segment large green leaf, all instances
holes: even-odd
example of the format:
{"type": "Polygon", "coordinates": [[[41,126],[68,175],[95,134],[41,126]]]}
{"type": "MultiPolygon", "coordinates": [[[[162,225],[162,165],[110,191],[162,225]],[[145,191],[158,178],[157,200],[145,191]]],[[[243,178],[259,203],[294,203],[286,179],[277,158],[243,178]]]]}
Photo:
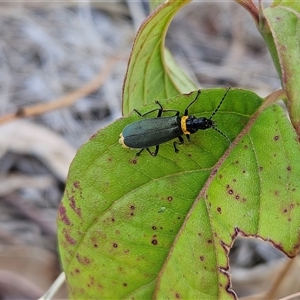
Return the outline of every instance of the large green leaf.
{"type": "Polygon", "coordinates": [[[169,1],[160,6],[144,21],[139,30],[132,48],[132,51],[128,65],[127,72],[124,80],[123,93],[123,113],[126,115],[131,112],[134,108],[138,108],[145,104],[153,102],[153,99],[162,99],[167,98],[196,89],[195,85],[183,72],[176,64],[168,52],[165,52],[164,43],[166,32],[174,16],[183,6],[187,4],[190,0],[182,1],[169,1]]]}
{"type": "Polygon", "coordinates": [[[283,88],[286,92],[287,98],[287,106],[292,123],[298,134],[298,138],[300,141],[300,101],[299,97],[300,91],[300,72],[299,68],[300,60],[300,1],[280,0],[275,0],[271,6],[264,9],[262,6],[258,9],[252,0],[235,0],[247,9],[253,17],[260,32],[265,40],[273,60],[274,64],[281,79],[283,88]]]}
{"type": "MultiPolygon", "coordinates": [[[[172,142],[163,144],[157,157],[152,157],[145,151],[139,157],[135,157],[136,151],[122,148],[118,141],[119,134],[126,125],[141,118],[135,113],[119,120],[94,135],[78,152],[71,166],[63,199],[59,209],[58,228],[58,239],[61,257],[72,299],[229,299],[235,297],[230,287],[228,251],[238,233],[259,237],[269,241],[290,256],[295,255],[299,246],[300,210],[300,171],[299,156],[300,152],[295,133],[279,105],[273,105],[262,111],[262,99],[253,93],[245,90],[233,89],[229,93],[215,117],[219,129],[232,140],[237,138],[230,148],[226,139],[213,129],[198,132],[191,136],[191,142],[178,146],[180,153],[174,153],[172,142]]],[[[190,109],[190,114],[209,117],[225,93],[224,89],[203,90],[198,100],[190,109]]],[[[160,101],[165,108],[183,110],[196,97],[194,93],[160,101]]],[[[154,103],[141,109],[142,113],[157,107],[154,103]]]]}
{"type": "Polygon", "coordinates": [[[290,117],[293,124],[300,138],[300,101],[299,97],[300,91],[300,72],[299,68],[300,62],[300,1],[278,1],[278,6],[268,8],[263,11],[270,28],[278,54],[281,70],[282,85],[288,97],[287,105],[290,117]]]}

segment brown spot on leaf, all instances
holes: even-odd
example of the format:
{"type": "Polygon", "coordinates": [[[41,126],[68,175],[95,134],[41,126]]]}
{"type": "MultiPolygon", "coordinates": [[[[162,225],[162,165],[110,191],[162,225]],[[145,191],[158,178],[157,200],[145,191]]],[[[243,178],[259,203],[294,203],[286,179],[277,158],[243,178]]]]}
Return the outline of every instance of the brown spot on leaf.
{"type": "Polygon", "coordinates": [[[74,245],[76,244],[76,240],[73,239],[70,235],[68,231],[64,228],[63,231],[64,236],[66,240],[69,244],[74,245]]]}
{"type": "Polygon", "coordinates": [[[279,140],[279,136],[277,135],[275,136],[274,137],[275,142],[276,141],[279,140]]]}
{"type": "Polygon", "coordinates": [[[158,243],[157,239],[154,239],[150,242],[154,245],[157,245],[158,243]]]}
{"type": "Polygon", "coordinates": [[[72,209],[77,215],[77,216],[81,218],[81,208],[79,208],[76,206],[76,202],[74,196],[71,196],[70,198],[69,196],[70,206],[72,209]]]}
{"type": "Polygon", "coordinates": [[[289,171],[291,171],[292,167],[291,169],[291,166],[288,166],[287,169],[289,171]]]}
{"type": "Polygon", "coordinates": [[[173,199],[173,197],[172,196],[168,196],[167,199],[168,201],[172,201],[173,199]]]}
{"type": "Polygon", "coordinates": [[[113,247],[116,248],[118,247],[118,244],[117,243],[113,243],[113,247]]]}
{"type": "Polygon", "coordinates": [[[89,287],[93,286],[95,283],[95,278],[93,276],[89,276],[90,278],[89,283],[86,285],[89,287]]]}
{"type": "Polygon", "coordinates": [[[78,181],[74,181],[73,186],[76,188],[80,188],[80,182],[78,181]]]}
{"type": "Polygon", "coordinates": [[[221,207],[218,207],[217,210],[221,215],[221,207]]]}
{"type": "Polygon", "coordinates": [[[204,261],[204,256],[200,256],[200,260],[203,261],[204,261]]]}
{"type": "Polygon", "coordinates": [[[84,257],[80,256],[77,252],[76,257],[79,263],[86,265],[90,263],[90,259],[85,256],[84,257]]]}
{"type": "Polygon", "coordinates": [[[60,204],[59,209],[59,219],[64,223],[67,225],[70,225],[71,223],[67,215],[65,206],[62,204],[60,204]]]}

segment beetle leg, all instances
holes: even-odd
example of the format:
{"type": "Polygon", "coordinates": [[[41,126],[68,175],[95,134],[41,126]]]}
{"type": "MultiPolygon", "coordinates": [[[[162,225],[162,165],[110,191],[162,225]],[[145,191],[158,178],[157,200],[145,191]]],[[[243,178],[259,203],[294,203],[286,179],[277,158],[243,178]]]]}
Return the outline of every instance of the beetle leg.
{"type": "Polygon", "coordinates": [[[162,106],[157,99],[156,101],[154,102],[160,106],[160,109],[158,109],[158,113],[157,117],[161,117],[163,111],[163,107],[162,106]]]}
{"type": "MultiPolygon", "coordinates": [[[[159,149],[159,145],[156,145],[156,147],[154,153],[152,153],[150,154],[154,157],[157,156],[159,149]]],[[[148,148],[147,147],[147,149],[148,149],[148,148]]]]}
{"type": "Polygon", "coordinates": [[[164,112],[176,112],[175,116],[179,116],[180,115],[180,111],[172,109],[163,109],[162,105],[160,104],[158,100],[156,100],[155,103],[157,103],[160,107],[161,109],[157,117],[161,117],[163,111],[164,112]]]}
{"type": "Polygon", "coordinates": [[[159,149],[159,145],[157,145],[154,152],[150,152],[152,151],[148,148],[145,148],[140,151],[139,150],[138,155],[145,149],[147,150],[150,155],[154,157],[157,156],[158,151],[159,149]]]}
{"type": "Polygon", "coordinates": [[[133,109],[139,116],[143,116],[142,115],[138,110],[134,109],[133,109]]]}
{"type": "Polygon", "coordinates": [[[186,134],[186,137],[189,142],[191,141],[190,136],[189,134],[186,134]]]}
{"type": "Polygon", "coordinates": [[[142,114],[136,109],[133,110],[140,116],[143,117],[153,112],[158,111],[157,117],[161,117],[163,112],[166,112],[171,111],[176,112],[175,116],[179,116],[180,115],[180,111],[171,109],[163,109],[162,105],[160,104],[158,100],[157,100],[154,102],[160,106],[160,108],[154,109],[143,114],[142,114]]]}
{"type": "Polygon", "coordinates": [[[139,116],[143,117],[149,114],[158,110],[159,111],[158,114],[159,117],[162,113],[162,109],[160,108],[158,109],[154,109],[143,114],[141,114],[138,110],[134,109],[134,110],[139,116]]]}
{"type": "Polygon", "coordinates": [[[179,116],[180,115],[180,111],[171,109],[164,109],[163,112],[168,112],[173,111],[171,112],[175,112],[177,113],[173,116],[179,116]]]}
{"type": "Polygon", "coordinates": [[[144,148],[140,150],[140,151],[136,153],[136,156],[140,156],[140,155],[142,152],[143,151],[146,149],[150,155],[154,157],[157,156],[159,149],[159,145],[157,145],[154,152],[150,152],[152,151],[148,148],[144,148]]]}
{"type": "Polygon", "coordinates": [[[164,111],[162,106],[156,99],[155,103],[157,103],[160,107],[161,108],[154,109],[143,114],[142,114],[136,109],[133,110],[140,116],[143,117],[153,112],[158,111],[158,113],[157,117],[161,117],[163,111],[164,111]]]}
{"type": "MultiPolygon", "coordinates": [[[[137,151],[136,156],[139,156],[144,149],[145,151],[145,148],[141,149],[138,153],[137,151]]],[[[148,148],[147,149],[148,151],[148,148]]]]}
{"type": "Polygon", "coordinates": [[[175,152],[178,153],[179,151],[176,146],[177,145],[183,144],[184,142],[183,138],[180,136],[178,136],[179,142],[178,141],[174,141],[173,144],[175,152]]]}
{"type": "Polygon", "coordinates": [[[146,149],[151,156],[153,156],[153,155],[149,148],[146,148],[146,149]]]}

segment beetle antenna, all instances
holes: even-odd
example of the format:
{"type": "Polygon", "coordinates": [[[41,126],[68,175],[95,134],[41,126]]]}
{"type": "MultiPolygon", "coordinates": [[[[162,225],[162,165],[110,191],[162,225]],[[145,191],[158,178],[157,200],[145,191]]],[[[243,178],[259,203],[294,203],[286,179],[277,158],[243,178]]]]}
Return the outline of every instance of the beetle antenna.
{"type": "Polygon", "coordinates": [[[231,141],[228,136],[214,126],[211,127],[211,128],[218,132],[220,134],[224,137],[229,141],[230,145],[232,144],[231,141]]]}
{"type": "Polygon", "coordinates": [[[231,88],[230,86],[226,91],[222,99],[217,107],[210,117],[209,119],[211,120],[213,116],[217,113],[224,100],[226,97],[226,96],[231,88]]]}

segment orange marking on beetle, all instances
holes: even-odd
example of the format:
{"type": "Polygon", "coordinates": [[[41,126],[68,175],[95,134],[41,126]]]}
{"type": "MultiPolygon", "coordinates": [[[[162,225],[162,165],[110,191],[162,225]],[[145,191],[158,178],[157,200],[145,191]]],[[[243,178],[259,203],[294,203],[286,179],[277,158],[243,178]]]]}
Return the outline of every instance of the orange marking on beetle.
{"type": "Polygon", "coordinates": [[[186,120],[187,120],[189,116],[183,116],[181,119],[181,128],[183,132],[183,134],[188,135],[191,133],[188,131],[187,132],[186,124],[186,120]]]}

